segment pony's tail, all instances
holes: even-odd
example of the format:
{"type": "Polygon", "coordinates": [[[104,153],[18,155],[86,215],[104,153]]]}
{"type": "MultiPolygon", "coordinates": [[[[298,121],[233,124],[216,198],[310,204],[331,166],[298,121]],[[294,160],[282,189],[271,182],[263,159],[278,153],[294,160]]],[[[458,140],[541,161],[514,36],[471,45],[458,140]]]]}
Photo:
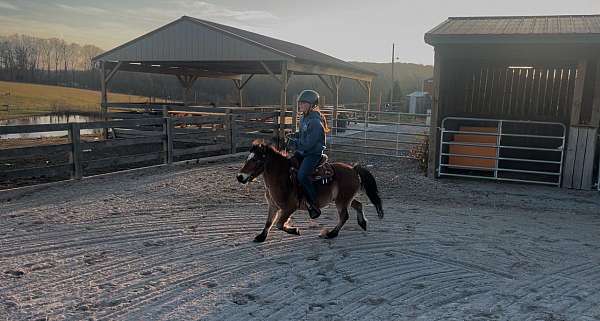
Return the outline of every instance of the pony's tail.
{"type": "Polygon", "coordinates": [[[384,212],[382,206],[382,202],[379,193],[376,181],[373,175],[365,168],[357,164],[352,169],[359,175],[362,189],[363,189],[371,202],[375,207],[379,218],[383,218],[384,212]]]}

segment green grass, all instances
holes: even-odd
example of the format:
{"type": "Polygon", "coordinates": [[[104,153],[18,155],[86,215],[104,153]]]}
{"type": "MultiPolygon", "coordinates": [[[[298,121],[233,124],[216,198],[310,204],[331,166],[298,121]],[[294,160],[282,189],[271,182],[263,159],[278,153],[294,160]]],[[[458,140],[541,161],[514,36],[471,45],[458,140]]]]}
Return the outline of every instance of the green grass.
{"type": "MultiPolygon", "coordinates": [[[[100,112],[100,92],[96,91],[54,86],[0,81],[0,119],[4,119],[25,117],[33,115],[39,115],[57,112],[100,112]]],[[[144,97],[120,94],[109,93],[108,96],[109,101],[122,102],[143,102],[149,100],[144,97]]]]}

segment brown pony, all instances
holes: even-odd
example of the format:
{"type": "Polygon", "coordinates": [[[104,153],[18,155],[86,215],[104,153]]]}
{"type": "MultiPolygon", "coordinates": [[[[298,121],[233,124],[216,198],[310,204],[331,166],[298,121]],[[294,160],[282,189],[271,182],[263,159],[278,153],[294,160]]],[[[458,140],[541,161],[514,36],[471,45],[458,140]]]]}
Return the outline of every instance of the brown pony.
{"type": "MultiPolygon", "coordinates": [[[[288,225],[289,218],[297,209],[306,210],[306,205],[299,197],[290,175],[291,162],[286,153],[278,150],[273,146],[260,141],[255,141],[250,149],[250,153],[236,179],[241,183],[245,184],[263,174],[266,191],[265,196],[268,203],[268,216],[263,231],[255,237],[254,242],[263,242],[266,238],[273,223],[277,216],[276,227],[290,234],[299,235],[299,229],[288,225]]],[[[356,210],[358,223],[363,229],[367,230],[367,221],[364,216],[362,203],[354,198],[361,187],[366,193],[369,199],[375,206],[379,218],[383,218],[382,204],[375,179],[368,170],[358,165],[353,167],[343,163],[332,163],[335,173],[333,181],[327,184],[317,184],[318,199],[316,203],[321,208],[334,201],[338,211],[338,224],[331,231],[325,230],[324,238],[333,238],[337,236],[340,230],[349,218],[348,205],[356,210]]]]}

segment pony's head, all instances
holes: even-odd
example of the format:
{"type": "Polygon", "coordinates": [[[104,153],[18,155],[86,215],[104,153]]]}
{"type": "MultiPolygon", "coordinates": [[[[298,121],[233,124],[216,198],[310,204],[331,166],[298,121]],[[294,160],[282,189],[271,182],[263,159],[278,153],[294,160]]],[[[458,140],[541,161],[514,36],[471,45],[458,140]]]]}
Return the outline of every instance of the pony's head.
{"type": "Polygon", "coordinates": [[[262,140],[255,140],[252,144],[249,154],[243,166],[237,176],[237,179],[240,183],[245,184],[251,181],[260,175],[261,175],[264,170],[265,163],[267,159],[269,150],[273,148],[262,140]]]}

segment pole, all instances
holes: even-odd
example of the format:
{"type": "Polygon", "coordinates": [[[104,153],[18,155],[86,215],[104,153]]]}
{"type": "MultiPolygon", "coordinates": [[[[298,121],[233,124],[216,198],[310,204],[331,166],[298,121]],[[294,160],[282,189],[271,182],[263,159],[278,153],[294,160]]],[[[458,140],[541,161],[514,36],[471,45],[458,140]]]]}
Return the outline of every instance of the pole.
{"type": "Polygon", "coordinates": [[[391,81],[392,79],[390,94],[390,107],[393,103],[394,97],[393,93],[394,91],[394,63],[395,49],[395,45],[393,42],[392,47],[392,51],[391,70],[391,81]]]}

